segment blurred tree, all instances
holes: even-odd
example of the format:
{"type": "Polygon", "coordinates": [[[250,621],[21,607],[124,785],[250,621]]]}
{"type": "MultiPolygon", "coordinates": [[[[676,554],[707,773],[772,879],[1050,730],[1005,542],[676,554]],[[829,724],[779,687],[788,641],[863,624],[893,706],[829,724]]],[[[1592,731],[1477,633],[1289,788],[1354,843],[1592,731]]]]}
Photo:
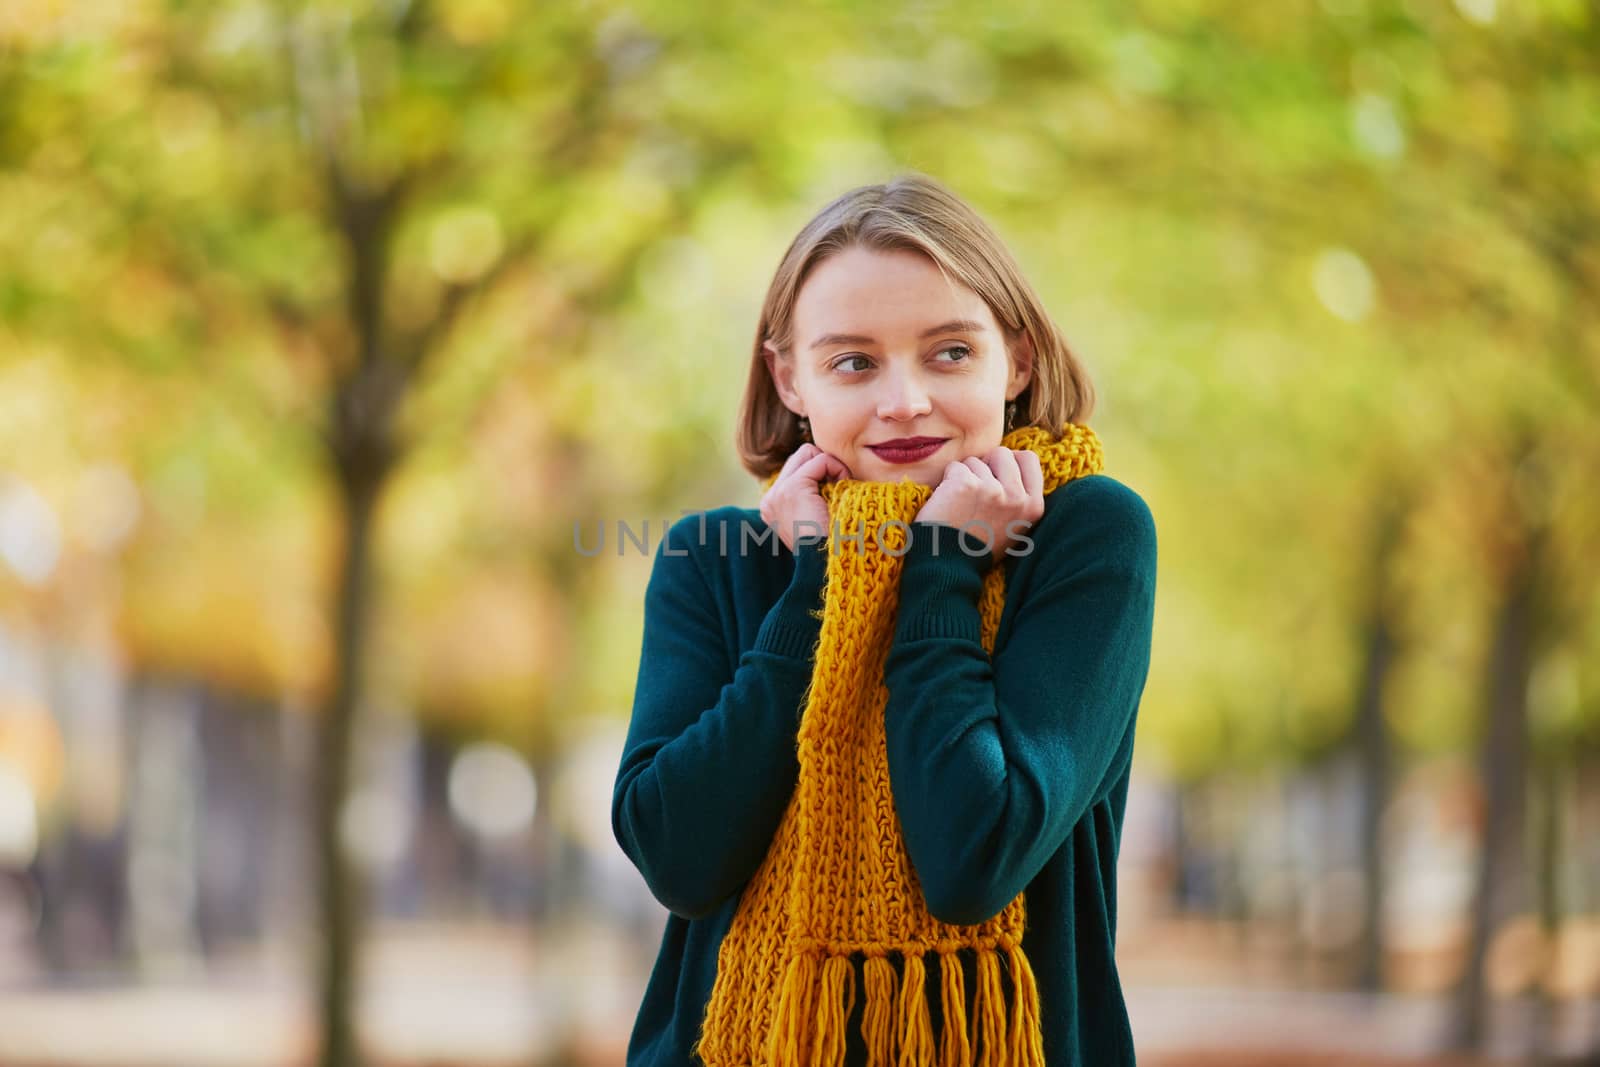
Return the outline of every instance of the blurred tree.
{"type": "MultiPolygon", "coordinates": [[[[232,672],[247,683],[307,685],[323,701],[315,778],[316,846],[326,943],[321,972],[322,1063],[358,1063],[351,1010],[363,891],[347,847],[344,814],[358,713],[371,698],[370,633],[378,507],[401,465],[423,445],[474,427],[527,347],[535,358],[583,347],[588,330],[629,296],[642,255],[684,221],[720,164],[709,151],[694,184],[641,154],[660,42],[622,13],[548,12],[523,20],[509,4],[418,4],[237,4],[200,13],[181,4],[75,22],[31,11],[44,44],[2,69],[30,89],[3,109],[12,149],[29,164],[15,185],[44,210],[27,233],[35,245],[3,275],[9,322],[36,340],[136,361],[151,381],[130,381],[142,402],[195,423],[194,409],[254,412],[259,441],[294,458],[271,479],[332,477],[333,613],[326,673],[262,662],[232,672]],[[81,296],[109,281],[107,305],[83,312],[81,296]],[[38,253],[53,242],[71,255],[53,264],[38,253]],[[308,429],[322,447],[316,456],[296,444],[308,429]]],[[[575,515],[621,501],[607,467],[623,450],[589,451],[608,430],[602,404],[519,412],[543,424],[529,467],[515,471],[575,515]]],[[[571,566],[564,527],[549,520],[536,554],[555,608],[527,646],[500,652],[558,671],[540,644],[576,613],[590,569],[571,566]]],[[[181,609],[150,623],[171,630],[166,649],[226,646],[239,632],[198,640],[217,615],[181,609]]],[[[472,682],[449,663],[419,669],[418,696],[443,703],[473,698],[472,682]]],[[[187,572],[202,581],[231,572],[245,585],[259,576],[219,552],[217,566],[187,572]]],[[[517,683],[480,694],[492,707],[535,694],[517,683]]],[[[455,620],[477,628],[498,622],[491,598],[455,620]]],[[[217,450],[190,432],[171,444],[209,458],[217,450]]],[[[268,515],[259,487],[223,486],[268,515]]],[[[461,659],[461,633],[431,638],[461,659]]],[[[130,455],[149,441],[130,432],[130,455]]],[[[162,601],[140,595],[138,611],[162,601]]]]}
{"type": "MultiPolygon", "coordinates": [[[[1041,76],[1060,134],[1043,136],[1078,180],[1075,195],[1105,204],[1105,230],[1077,229],[1078,247],[1124,252],[1094,267],[1119,279],[1119,298],[1162,308],[1148,326],[1153,369],[1127,371],[1148,411],[1127,414],[1157,446],[1207,442],[1177,456],[1163,556],[1185,576],[1165,603],[1195,607],[1187,634],[1162,625],[1165,650],[1191,641],[1198,659],[1157,657],[1147,718],[1188,773],[1227,772],[1354,743],[1368,769],[1362,851],[1368,866],[1362,980],[1376,982],[1383,879],[1378,819],[1392,767],[1387,723],[1399,721],[1410,744],[1456,747],[1474,742],[1461,712],[1480,700],[1485,833],[1469,964],[1462,983],[1460,1045],[1481,1043],[1484,952],[1493,930],[1529,898],[1505,889],[1525,870],[1520,832],[1526,769],[1529,677],[1541,661],[1579,647],[1600,655],[1582,619],[1600,581],[1592,551],[1600,516],[1579,486],[1600,460],[1600,354],[1593,293],[1599,269],[1594,172],[1600,141],[1596,5],[1555,3],[1523,6],[1343,3],[1246,10],[1231,4],[1155,5],[1074,36],[1063,67],[1087,78],[1041,76]],[[1485,620],[1479,687],[1454,670],[1395,699],[1403,650],[1423,660],[1450,648],[1464,611],[1485,620]],[[1204,737],[1196,696],[1211,676],[1228,697],[1230,728],[1204,737]],[[1312,651],[1291,664],[1289,723],[1272,700],[1286,639],[1312,651]],[[1457,586],[1446,600],[1418,601],[1413,593],[1433,581],[1457,586]],[[1142,277],[1123,265],[1158,263],[1164,271],[1142,277]],[[1467,546],[1440,555],[1433,544],[1463,537],[1467,546]]],[[[1592,697],[1560,721],[1570,740],[1593,736],[1597,706],[1592,697]]]]}

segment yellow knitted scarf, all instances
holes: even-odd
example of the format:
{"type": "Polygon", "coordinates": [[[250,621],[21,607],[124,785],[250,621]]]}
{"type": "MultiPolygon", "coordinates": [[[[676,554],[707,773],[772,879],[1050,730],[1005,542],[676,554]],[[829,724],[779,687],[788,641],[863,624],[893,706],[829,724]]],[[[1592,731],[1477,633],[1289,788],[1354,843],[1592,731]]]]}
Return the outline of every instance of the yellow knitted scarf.
{"type": "MultiPolygon", "coordinates": [[[[830,537],[820,634],[798,734],[799,780],[765,857],[744,890],[719,952],[718,972],[694,1051],[708,1067],[838,1067],[845,1062],[847,1024],[856,1003],[854,956],[861,955],[865,996],[862,1032],[872,1067],[936,1064],[940,1067],[1044,1067],[1037,986],[1021,945],[1026,913],[1021,893],[998,915],[976,926],[955,926],[931,917],[904,845],[890,790],[883,715],[888,695],[882,676],[895,626],[901,569],[909,524],[934,490],[904,478],[898,483],[840,480],[819,485],[837,538],[830,537]],[[944,1023],[936,1045],[925,992],[927,952],[937,953],[944,1023]],[[975,949],[977,986],[969,1006],[958,949],[975,949]],[[1013,997],[1008,1010],[999,967],[1002,953],[1008,961],[1013,997]]],[[[1015,430],[1001,441],[1005,447],[1039,454],[1045,492],[1104,467],[1100,441],[1088,427],[1068,422],[1058,438],[1033,425],[1015,430]]],[[[1004,567],[995,564],[986,574],[980,601],[982,646],[991,654],[1004,597],[1004,567]]]]}

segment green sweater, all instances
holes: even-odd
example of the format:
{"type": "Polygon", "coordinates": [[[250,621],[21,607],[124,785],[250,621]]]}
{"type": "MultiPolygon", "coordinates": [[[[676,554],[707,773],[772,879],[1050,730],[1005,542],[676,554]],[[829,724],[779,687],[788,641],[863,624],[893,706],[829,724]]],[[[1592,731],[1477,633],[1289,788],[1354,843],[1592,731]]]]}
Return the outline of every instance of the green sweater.
{"type": "MultiPolygon", "coordinates": [[[[963,532],[945,524],[914,522],[903,571],[896,630],[885,668],[887,756],[892,792],[907,851],[933,917],[962,925],[985,921],[1026,890],[1028,924],[1022,941],[1039,985],[1046,1062],[1052,1067],[1133,1065],[1134,1045],[1115,961],[1116,865],[1138,709],[1149,665],[1157,550],[1152,514],[1138,493],[1108,476],[1091,474],[1047,494],[1044,516],[1030,528],[1031,551],[996,560],[962,551],[963,532]],[[980,643],[979,593],[986,570],[1006,566],[1006,598],[992,661],[980,643]]],[[[827,547],[819,539],[793,553],[774,536],[757,510],[727,506],[679,519],[658,546],[645,597],[644,633],[631,720],[610,811],[615,837],[670,915],[629,1043],[628,1067],[686,1067],[716,975],[718,948],[731,923],[741,890],[762,860],[798,779],[796,735],[820,624],[827,547]]],[[[859,995],[849,1025],[848,1065],[865,1064],[859,995]]],[[[936,967],[927,988],[936,1033],[942,1017],[936,967]]],[[[975,988],[974,961],[965,953],[968,991],[975,988]]]]}

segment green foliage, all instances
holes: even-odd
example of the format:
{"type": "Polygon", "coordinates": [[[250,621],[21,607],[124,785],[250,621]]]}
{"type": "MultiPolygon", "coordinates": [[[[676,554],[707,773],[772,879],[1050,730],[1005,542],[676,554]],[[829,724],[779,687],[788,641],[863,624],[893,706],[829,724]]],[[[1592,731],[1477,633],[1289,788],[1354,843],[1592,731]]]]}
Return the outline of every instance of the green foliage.
{"type": "MultiPolygon", "coordinates": [[[[0,421],[0,462],[63,497],[74,465],[125,464],[153,503],[122,565],[162,605],[163,566],[197,538],[234,538],[243,517],[264,537],[194,559],[263,576],[272,541],[310,545],[292,577],[241,586],[299,639],[225,659],[267,665],[325,636],[331,498],[319,449],[332,387],[363,358],[352,284],[359,254],[382,255],[374,332],[382,357],[417,368],[398,418],[410,451],[384,511],[381,681],[439,718],[515,729],[536,714],[619,713],[641,568],[570,556],[573,520],[658,517],[756,494],[729,447],[765,281],[800,222],[844,188],[915,167],[965,193],[1001,230],[1095,375],[1110,469],[1151,501],[1163,544],[1155,656],[1142,717],[1143,749],[1184,773],[1315,758],[1350,730],[1369,614],[1381,600],[1405,646],[1386,690],[1396,736],[1421,752],[1467,745],[1481,707],[1481,658],[1500,571],[1538,523],[1551,530],[1534,723],[1544,737],[1595,742],[1600,691],[1578,664],[1598,662],[1596,507],[1583,479],[1600,465],[1600,180],[1600,20],[1592,5],[1333,2],[884,8],[837,4],[713,12],[679,4],[519,6],[479,0],[457,4],[172,5],[79,14],[23,3],[0,50],[0,386],[61,378],[60,419],[118,427],[48,452],[34,447],[30,420],[0,421]],[[338,184],[357,195],[395,198],[375,230],[341,206],[338,184]],[[1392,501],[1405,501],[1400,547],[1381,565],[1376,531],[1392,501]],[[448,634],[477,620],[498,630],[467,655],[448,634]],[[1530,439],[1548,477],[1519,477],[1518,443],[1530,439]],[[579,654],[601,632],[606,654],[579,654]]],[[[236,591],[160,646],[211,648],[242,583],[221,574],[205,586],[236,591]]],[[[256,685],[306,685],[263,667],[256,685]]]]}

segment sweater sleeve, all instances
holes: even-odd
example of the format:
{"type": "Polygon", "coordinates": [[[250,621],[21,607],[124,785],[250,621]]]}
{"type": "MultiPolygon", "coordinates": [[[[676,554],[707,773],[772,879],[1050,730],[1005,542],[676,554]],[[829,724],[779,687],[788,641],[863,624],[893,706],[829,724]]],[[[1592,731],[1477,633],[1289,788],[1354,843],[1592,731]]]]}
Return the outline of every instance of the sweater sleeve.
{"type": "Polygon", "coordinates": [[[630,724],[614,789],[611,816],[615,838],[656,897],[669,910],[690,919],[706,916],[745,884],[764,857],[798,778],[796,735],[820,629],[821,596],[826,576],[826,540],[801,542],[790,584],[764,617],[753,645],[731,667],[716,600],[692,545],[700,519],[693,514],[671,526],[658,549],[645,595],[643,639],[630,724]]]}
{"type": "Polygon", "coordinates": [[[1031,536],[1040,558],[1020,590],[1009,635],[992,662],[980,642],[979,592],[992,557],[962,552],[963,531],[945,524],[914,522],[903,571],[899,615],[885,670],[887,757],[895,808],[930,914],[966,926],[990,919],[1026,888],[1115,776],[1108,773],[1120,766],[1149,667],[1156,568],[1156,529],[1147,505],[1134,491],[1108,477],[1063,485],[1052,523],[1039,522],[1031,536]]]}

